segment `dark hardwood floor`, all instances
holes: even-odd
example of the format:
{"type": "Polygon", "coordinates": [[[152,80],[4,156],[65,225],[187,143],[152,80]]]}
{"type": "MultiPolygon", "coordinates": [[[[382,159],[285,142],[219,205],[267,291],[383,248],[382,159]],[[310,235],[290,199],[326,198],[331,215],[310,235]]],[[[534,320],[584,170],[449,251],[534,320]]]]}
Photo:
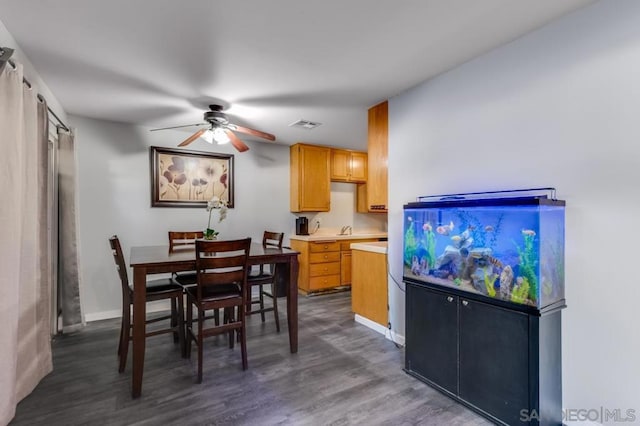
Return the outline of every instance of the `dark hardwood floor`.
{"type": "Polygon", "coordinates": [[[272,314],[263,325],[258,314],[249,318],[247,332],[249,369],[242,372],[239,346],[229,350],[226,338],[213,337],[206,340],[203,384],[195,384],[195,346],[191,360],[182,359],[170,336],[159,336],[147,339],[147,345],[142,398],[131,399],[130,358],[125,373],[118,375],[116,354],[120,320],[108,320],[91,323],[81,332],[57,337],[53,342],[54,369],[18,407],[12,425],[271,425],[350,425],[354,424],[425,425],[482,425],[491,423],[403,372],[404,351],[379,334],[353,321],[349,292],[312,297],[300,296],[299,317],[299,353],[289,353],[285,314],[281,316],[282,333],[276,334],[272,314]]]}

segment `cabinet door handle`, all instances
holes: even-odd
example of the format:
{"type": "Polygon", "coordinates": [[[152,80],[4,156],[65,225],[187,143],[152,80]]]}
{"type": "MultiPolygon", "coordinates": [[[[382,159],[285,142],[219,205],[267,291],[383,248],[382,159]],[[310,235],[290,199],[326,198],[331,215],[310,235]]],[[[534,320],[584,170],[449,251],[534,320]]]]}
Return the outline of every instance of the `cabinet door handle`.
{"type": "Polygon", "coordinates": [[[324,255],[324,259],[328,259],[328,255],[324,255]]]}
{"type": "Polygon", "coordinates": [[[452,302],[454,300],[452,296],[448,296],[447,299],[448,302],[452,302]]]}
{"type": "Polygon", "coordinates": [[[467,306],[469,302],[465,300],[462,301],[463,306],[467,306]]]}

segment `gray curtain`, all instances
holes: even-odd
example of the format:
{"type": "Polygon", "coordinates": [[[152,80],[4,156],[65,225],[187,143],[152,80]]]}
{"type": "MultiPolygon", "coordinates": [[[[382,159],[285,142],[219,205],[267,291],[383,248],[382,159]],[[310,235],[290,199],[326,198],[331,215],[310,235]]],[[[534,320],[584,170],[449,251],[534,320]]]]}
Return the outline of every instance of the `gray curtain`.
{"type": "Polygon", "coordinates": [[[58,177],[59,193],[59,245],[58,302],[62,316],[63,332],[75,331],[84,324],[81,307],[79,289],[79,269],[77,235],[77,211],[76,196],[77,192],[74,137],[69,133],[59,128],[58,135],[59,173],[58,177]]]}
{"type": "Polygon", "coordinates": [[[47,147],[47,106],[38,101],[35,91],[23,84],[23,69],[20,63],[16,67],[6,66],[0,73],[0,175],[3,186],[3,200],[0,204],[0,307],[0,403],[0,424],[7,424],[14,416],[16,404],[33,390],[42,378],[52,370],[50,338],[51,322],[50,310],[51,296],[51,283],[47,260],[49,256],[47,242],[47,213],[45,169],[41,170],[46,161],[41,158],[47,147]]]}

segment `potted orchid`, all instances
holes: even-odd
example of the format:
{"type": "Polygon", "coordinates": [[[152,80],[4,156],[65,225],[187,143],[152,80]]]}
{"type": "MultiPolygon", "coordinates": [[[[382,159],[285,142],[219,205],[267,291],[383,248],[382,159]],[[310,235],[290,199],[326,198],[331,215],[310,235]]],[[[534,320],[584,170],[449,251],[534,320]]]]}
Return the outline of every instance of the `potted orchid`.
{"type": "Polygon", "coordinates": [[[209,213],[208,223],[207,228],[204,232],[204,239],[209,240],[215,240],[219,232],[211,228],[211,219],[213,210],[219,210],[219,218],[218,222],[220,222],[226,218],[228,208],[226,202],[218,197],[214,195],[207,203],[207,207],[206,208],[209,213]]]}

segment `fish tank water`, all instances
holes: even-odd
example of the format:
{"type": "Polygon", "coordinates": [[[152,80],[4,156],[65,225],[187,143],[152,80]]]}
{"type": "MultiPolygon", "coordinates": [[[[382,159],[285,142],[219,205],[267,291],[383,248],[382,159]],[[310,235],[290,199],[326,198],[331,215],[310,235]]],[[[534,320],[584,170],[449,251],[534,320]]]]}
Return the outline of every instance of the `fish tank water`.
{"type": "Polygon", "coordinates": [[[513,197],[515,198],[459,199],[409,203],[404,206],[404,232],[403,255],[405,280],[420,281],[478,294],[512,303],[531,306],[541,309],[564,299],[564,266],[565,202],[544,197],[513,197]]]}

